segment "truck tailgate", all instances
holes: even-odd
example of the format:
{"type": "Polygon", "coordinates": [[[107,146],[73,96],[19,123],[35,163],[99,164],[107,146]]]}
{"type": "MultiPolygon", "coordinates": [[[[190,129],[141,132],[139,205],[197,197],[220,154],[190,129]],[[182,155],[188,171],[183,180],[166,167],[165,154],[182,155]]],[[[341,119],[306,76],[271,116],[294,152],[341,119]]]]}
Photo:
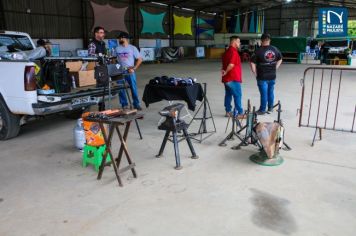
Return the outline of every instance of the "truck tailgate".
{"type": "MultiPolygon", "coordinates": [[[[97,104],[101,100],[104,95],[107,97],[109,94],[108,88],[99,87],[101,88],[90,88],[74,91],[70,93],[60,93],[44,95],[38,95],[38,102],[32,105],[34,110],[37,115],[44,115],[51,114],[63,111],[74,110],[83,108],[97,104]]],[[[116,85],[111,88],[111,95],[115,95],[118,94],[118,91],[126,87],[123,85],[116,85]]]]}

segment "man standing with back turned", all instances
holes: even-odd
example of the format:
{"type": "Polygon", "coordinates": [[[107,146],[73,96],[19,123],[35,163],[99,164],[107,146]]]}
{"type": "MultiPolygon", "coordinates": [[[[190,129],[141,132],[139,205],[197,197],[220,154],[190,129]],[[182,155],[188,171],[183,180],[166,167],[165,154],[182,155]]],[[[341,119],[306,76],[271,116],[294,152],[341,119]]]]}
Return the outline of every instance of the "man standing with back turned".
{"type": "Polygon", "coordinates": [[[241,101],[242,97],[242,91],[241,87],[242,79],[241,62],[240,57],[238,53],[238,49],[240,46],[240,39],[236,36],[232,36],[230,39],[230,46],[224,54],[222,58],[222,81],[225,87],[225,106],[226,116],[232,116],[239,118],[243,118],[243,110],[241,101]],[[233,97],[235,105],[234,110],[232,115],[232,110],[231,103],[233,97]]]}
{"type": "Polygon", "coordinates": [[[276,77],[276,71],[280,66],[282,62],[282,56],[279,50],[275,47],[270,45],[270,34],[263,34],[261,37],[261,46],[255,53],[251,60],[251,69],[257,80],[257,84],[259,89],[260,95],[260,107],[256,114],[260,115],[264,115],[266,112],[267,106],[268,104],[268,112],[272,112],[274,104],[274,88],[276,77]]]}

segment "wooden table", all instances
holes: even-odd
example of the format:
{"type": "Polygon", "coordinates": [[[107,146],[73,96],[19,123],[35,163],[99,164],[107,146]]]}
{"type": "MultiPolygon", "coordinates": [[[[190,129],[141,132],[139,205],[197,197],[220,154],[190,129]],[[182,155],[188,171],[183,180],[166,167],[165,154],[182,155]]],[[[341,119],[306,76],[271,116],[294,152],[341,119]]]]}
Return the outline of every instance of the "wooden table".
{"type": "Polygon", "coordinates": [[[145,115],[142,113],[137,113],[135,114],[127,115],[115,117],[109,119],[93,118],[85,118],[86,121],[94,122],[98,123],[103,134],[106,146],[102,161],[97,178],[99,181],[101,178],[105,167],[112,165],[114,169],[115,174],[120,187],[124,186],[119,175],[124,172],[131,170],[135,179],[137,176],[135,168],[135,164],[129,153],[127,145],[127,139],[130,127],[132,122],[138,119],[142,119],[145,115]],[[114,160],[116,161],[106,161],[109,153],[112,158],[114,157],[112,150],[112,141],[115,130],[119,138],[120,148],[117,156],[114,160]],[[122,157],[124,152],[129,165],[121,169],[120,168],[122,157]],[[124,133],[120,132],[120,126],[125,126],[124,133]],[[105,124],[109,125],[109,130],[105,129],[105,124]]]}

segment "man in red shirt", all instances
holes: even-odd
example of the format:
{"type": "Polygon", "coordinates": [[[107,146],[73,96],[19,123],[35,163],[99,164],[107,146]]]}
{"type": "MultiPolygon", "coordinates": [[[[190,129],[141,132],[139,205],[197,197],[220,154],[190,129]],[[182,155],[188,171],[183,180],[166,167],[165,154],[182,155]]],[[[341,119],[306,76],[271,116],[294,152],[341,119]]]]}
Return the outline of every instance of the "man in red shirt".
{"type": "Polygon", "coordinates": [[[241,88],[242,78],[241,62],[240,57],[238,53],[238,49],[240,46],[240,38],[237,36],[231,36],[230,39],[230,46],[224,54],[222,58],[222,81],[225,87],[225,104],[226,116],[232,116],[232,109],[231,102],[233,97],[234,99],[235,107],[233,113],[234,117],[243,118],[243,109],[241,101],[242,97],[242,92],[241,88]]]}

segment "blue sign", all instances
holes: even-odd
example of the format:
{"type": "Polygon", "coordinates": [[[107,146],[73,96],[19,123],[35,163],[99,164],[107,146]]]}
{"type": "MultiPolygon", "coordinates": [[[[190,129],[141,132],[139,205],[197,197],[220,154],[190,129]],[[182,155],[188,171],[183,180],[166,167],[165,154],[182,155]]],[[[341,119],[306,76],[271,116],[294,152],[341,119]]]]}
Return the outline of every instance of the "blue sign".
{"type": "Polygon", "coordinates": [[[118,43],[116,39],[109,39],[108,42],[108,47],[111,52],[113,50],[111,49],[116,49],[116,48],[118,45],[118,43]]]}
{"type": "Polygon", "coordinates": [[[338,37],[347,36],[348,28],[347,30],[348,20],[348,12],[347,8],[338,8],[334,7],[336,8],[320,8],[319,11],[319,37],[338,37]]]}

